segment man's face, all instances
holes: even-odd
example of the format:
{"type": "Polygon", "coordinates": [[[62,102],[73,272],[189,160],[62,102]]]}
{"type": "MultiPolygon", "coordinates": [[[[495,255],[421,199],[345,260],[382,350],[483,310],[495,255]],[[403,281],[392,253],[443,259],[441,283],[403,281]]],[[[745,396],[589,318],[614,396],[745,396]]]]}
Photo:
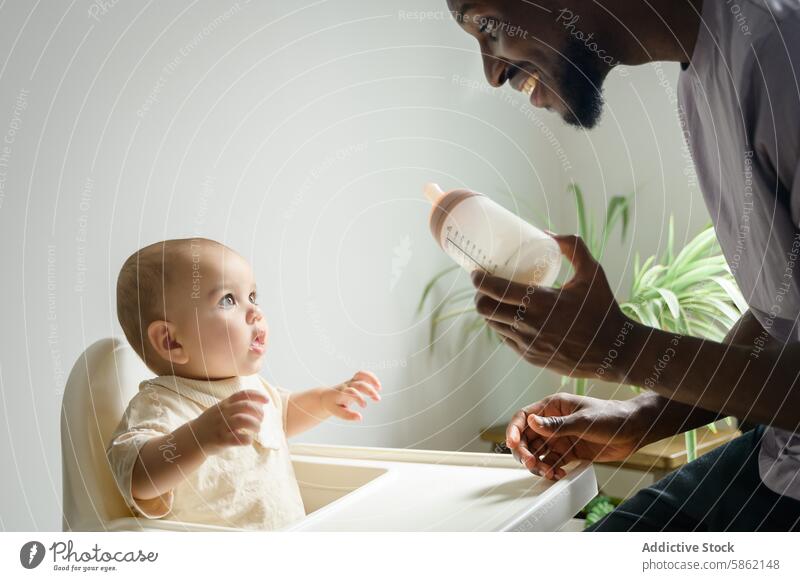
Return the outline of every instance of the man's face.
{"type": "Polygon", "coordinates": [[[558,112],[567,123],[588,128],[594,127],[599,120],[603,107],[602,84],[609,71],[612,58],[599,46],[590,27],[590,22],[581,19],[568,10],[557,8],[550,1],[531,2],[520,0],[448,0],[449,7],[462,28],[477,39],[481,49],[485,73],[490,84],[497,87],[508,81],[514,89],[527,93],[531,87],[530,77],[538,77],[536,87],[530,95],[531,104],[558,112]]]}

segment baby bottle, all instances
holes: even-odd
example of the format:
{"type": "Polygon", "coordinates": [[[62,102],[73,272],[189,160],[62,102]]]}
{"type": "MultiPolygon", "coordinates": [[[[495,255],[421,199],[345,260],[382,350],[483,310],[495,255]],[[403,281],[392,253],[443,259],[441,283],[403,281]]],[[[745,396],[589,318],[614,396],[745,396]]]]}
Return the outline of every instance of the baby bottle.
{"type": "Polygon", "coordinates": [[[554,239],[482,194],[468,190],[455,190],[445,193],[437,184],[429,183],[424,188],[425,195],[432,205],[429,222],[432,234],[444,251],[468,272],[479,270],[518,283],[541,286],[551,286],[559,273],[562,253],[554,239]]]}

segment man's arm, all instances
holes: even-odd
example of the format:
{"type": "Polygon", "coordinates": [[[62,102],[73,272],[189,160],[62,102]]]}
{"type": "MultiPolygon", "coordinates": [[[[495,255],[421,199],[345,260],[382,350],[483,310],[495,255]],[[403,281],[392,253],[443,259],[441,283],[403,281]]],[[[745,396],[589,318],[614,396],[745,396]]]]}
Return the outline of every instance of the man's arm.
{"type": "MultiPolygon", "coordinates": [[[[642,394],[633,399],[637,404],[637,409],[646,420],[647,425],[651,426],[648,430],[643,445],[699,427],[709,424],[725,416],[726,414],[708,410],[689,404],[676,401],[655,392],[650,391],[642,394]]],[[[764,330],[756,318],[751,312],[747,311],[730,330],[723,340],[724,344],[752,345],[754,340],[763,336],[764,330]]]]}
{"type": "Polygon", "coordinates": [[[675,402],[717,411],[721,415],[732,415],[744,421],[769,424],[795,432],[800,424],[800,393],[796,387],[800,366],[800,346],[789,344],[785,346],[771,339],[759,324],[752,313],[748,312],[733,330],[736,341],[729,344],[710,341],[661,331],[642,325],[634,325],[628,355],[618,368],[620,381],[645,387],[675,402]]]}

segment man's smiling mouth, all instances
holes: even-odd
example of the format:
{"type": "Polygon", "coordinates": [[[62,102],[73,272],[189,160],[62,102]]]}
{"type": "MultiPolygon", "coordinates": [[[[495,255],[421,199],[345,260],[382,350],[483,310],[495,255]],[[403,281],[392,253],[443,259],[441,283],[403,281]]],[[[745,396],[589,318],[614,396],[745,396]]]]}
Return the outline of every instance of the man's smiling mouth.
{"type": "Polygon", "coordinates": [[[538,70],[530,71],[520,67],[514,66],[511,70],[508,79],[510,85],[516,90],[524,94],[533,102],[533,97],[540,80],[540,73],[538,70]]]}
{"type": "Polygon", "coordinates": [[[529,75],[525,80],[521,86],[519,90],[530,98],[538,85],[539,79],[538,73],[534,73],[533,75],[529,75]]]}

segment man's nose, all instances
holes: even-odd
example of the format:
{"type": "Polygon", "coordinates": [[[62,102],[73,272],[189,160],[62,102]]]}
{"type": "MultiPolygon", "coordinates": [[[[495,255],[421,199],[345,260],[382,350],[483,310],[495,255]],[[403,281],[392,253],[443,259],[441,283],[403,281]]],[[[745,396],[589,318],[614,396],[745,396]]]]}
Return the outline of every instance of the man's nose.
{"type": "Polygon", "coordinates": [[[494,87],[499,87],[505,84],[507,72],[507,64],[490,53],[488,47],[482,44],[481,49],[485,75],[489,84],[494,87]]]}

